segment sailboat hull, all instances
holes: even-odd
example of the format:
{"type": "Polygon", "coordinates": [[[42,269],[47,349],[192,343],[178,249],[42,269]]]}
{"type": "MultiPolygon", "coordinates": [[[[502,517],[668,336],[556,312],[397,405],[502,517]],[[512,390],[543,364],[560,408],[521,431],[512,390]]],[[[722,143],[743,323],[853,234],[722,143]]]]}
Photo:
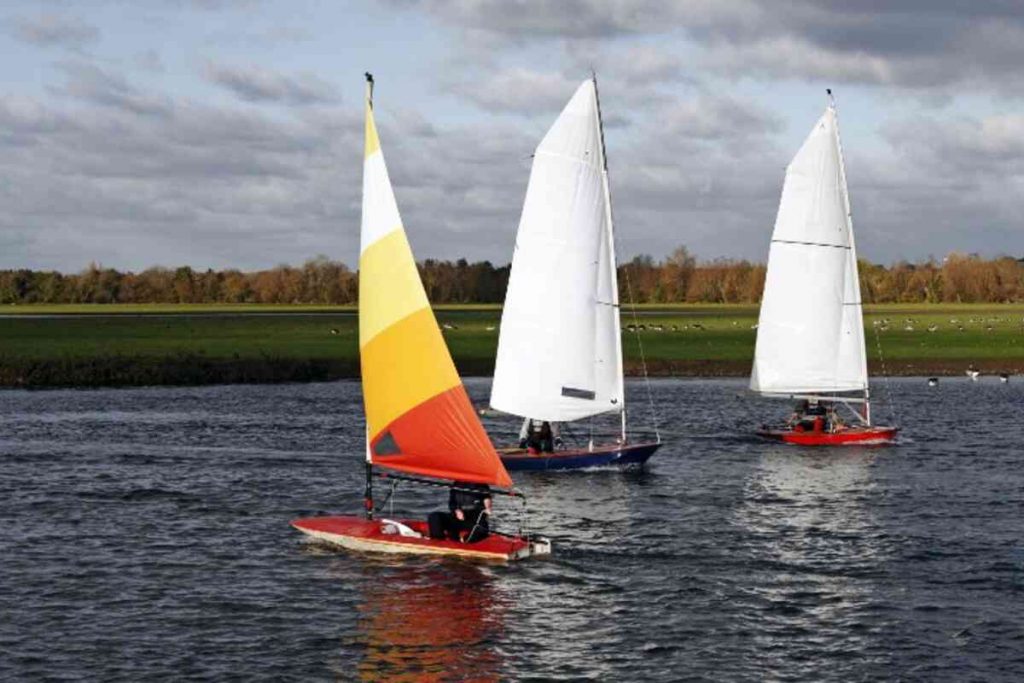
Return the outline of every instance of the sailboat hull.
{"type": "Polygon", "coordinates": [[[551,555],[551,542],[541,537],[530,538],[492,534],[479,542],[465,543],[428,538],[427,524],[421,520],[395,520],[422,536],[404,536],[394,531],[388,532],[388,528],[395,526],[387,520],[371,520],[355,516],[327,516],[298,519],[291,522],[292,526],[320,542],[360,552],[451,556],[474,560],[508,562],[535,556],[551,555]]]}
{"type": "Polygon", "coordinates": [[[508,471],[536,471],[569,470],[605,467],[641,467],[661,447],[661,442],[609,446],[590,450],[586,449],[562,450],[551,453],[530,454],[526,449],[499,450],[499,456],[508,471]]]}
{"type": "Polygon", "coordinates": [[[898,428],[894,427],[856,427],[833,433],[808,431],[780,430],[761,430],[756,433],[762,437],[787,443],[808,446],[861,445],[881,444],[890,442],[897,436],[898,428]]]}

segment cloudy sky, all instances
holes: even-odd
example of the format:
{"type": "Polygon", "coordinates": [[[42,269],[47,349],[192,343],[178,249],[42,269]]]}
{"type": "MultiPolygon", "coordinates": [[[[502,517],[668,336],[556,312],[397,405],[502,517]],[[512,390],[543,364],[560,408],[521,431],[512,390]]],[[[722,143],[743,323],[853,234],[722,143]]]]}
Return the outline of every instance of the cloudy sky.
{"type": "Polygon", "coordinates": [[[605,116],[620,255],[663,254],[683,243],[699,256],[764,259],[786,164],[824,107],[826,86],[837,96],[859,247],[865,257],[884,263],[961,251],[1024,254],[1024,6],[1019,0],[468,0],[317,1],[313,0],[42,0],[2,3],[0,21],[0,266],[78,270],[92,261],[123,269],[170,266],[261,268],[321,255],[356,263],[361,167],[363,71],[375,72],[379,131],[406,226],[418,257],[486,259],[508,261],[534,148],[553,118],[591,68],[597,70],[605,116]]]}

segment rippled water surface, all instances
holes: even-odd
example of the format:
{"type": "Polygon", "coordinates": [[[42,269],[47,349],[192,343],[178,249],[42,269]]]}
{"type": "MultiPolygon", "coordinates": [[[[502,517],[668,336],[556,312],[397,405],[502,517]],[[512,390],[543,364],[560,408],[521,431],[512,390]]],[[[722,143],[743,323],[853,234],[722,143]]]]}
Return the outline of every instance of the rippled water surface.
{"type": "MultiPolygon", "coordinates": [[[[529,524],[555,540],[554,557],[502,567],[433,559],[360,556],[307,545],[287,523],[293,516],[357,512],[361,499],[363,443],[359,387],[356,383],[0,393],[0,678],[179,679],[185,677],[294,680],[807,680],[1021,680],[1024,669],[1024,379],[1016,382],[945,380],[935,389],[913,379],[892,382],[905,437],[894,447],[812,450],[763,443],[746,436],[759,421],[784,415],[786,405],[748,397],[742,381],[656,381],[652,391],[668,442],[643,473],[597,472],[516,477],[529,498],[529,524]]],[[[443,490],[398,490],[397,507],[421,515],[445,501],[443,490]]],[[[630,384],[638,422],[644,422],[643,386],[630,384]]],[[[500,500],[500,521],[513,528],[518,508],[500,500]]],[[[486,400],[488,381],[469,381],[474,398],[486,400]]]]}

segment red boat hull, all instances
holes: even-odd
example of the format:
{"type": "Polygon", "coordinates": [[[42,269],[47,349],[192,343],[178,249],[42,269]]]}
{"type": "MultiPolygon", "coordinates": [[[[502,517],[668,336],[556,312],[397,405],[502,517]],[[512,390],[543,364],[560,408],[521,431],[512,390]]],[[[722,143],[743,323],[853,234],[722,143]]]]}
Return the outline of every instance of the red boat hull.
{"type": "Polygon", "coordinates": [[[863,445],[880,444],[890,442],[896,437],[899,428],[893,427],[856,427],[833,433],[825,432],[782,430],[762,430],[757,432],[759,436],[770,439],[799,445],[812,446],[853,445],[863,445]]]}
{"type": "Polygon", "coordinates": [[[298,519],[291,522],[293,527],[320,541],[358,551],[455,556],[472,559],[505,562],[550,553],[550,543],[545,539],[531,539],[493,534],[478,542],[470,543],[432,539],[428,537],[427,525],[424,521],[403,519],[394,520],[421,534],[421,538],[403,536],[398,533],[386,533],[387,520],[368,520],[362,517],[350,516],[330,516],[298,519]]]}

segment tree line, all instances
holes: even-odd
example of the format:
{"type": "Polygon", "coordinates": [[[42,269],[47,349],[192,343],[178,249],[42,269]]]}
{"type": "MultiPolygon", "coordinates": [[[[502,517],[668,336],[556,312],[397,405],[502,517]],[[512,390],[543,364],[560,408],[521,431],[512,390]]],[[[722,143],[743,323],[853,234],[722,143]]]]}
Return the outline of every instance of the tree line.
{"type": "MultiPolygon", "coordinates": [[[[319,255],[298,267],[282,265],[266,270],[245,272],[234,269],[197,271],[185,265],[174,269],[156,267],[137,272],[123,272],[93,264],[76,274],[21,269],[0,271],[0,304],[65,303],[200,303],[355,304],[358,300],[358,274],[343,264],[319,255]]],[[[985,259],[973,254],[952,253],[940,262],[932,259],[922,263],[901,262],[887,266],[860,261],[861,296],[866,303],[980,303],[1024,302],[1024,259],[1005,257],[985,259]]],[[[759,303],[767,266],[745,260],[720,259],[700,262],[681,246],[659,262],[645,254],[618,266],[620,300],[641,303],[759,303]]],[[[429,259],[417,264],[429,299],[432,303],[501,303],[504,297],[510,266],[495,266],[489,262],[443,261],[429,259]]]]}

